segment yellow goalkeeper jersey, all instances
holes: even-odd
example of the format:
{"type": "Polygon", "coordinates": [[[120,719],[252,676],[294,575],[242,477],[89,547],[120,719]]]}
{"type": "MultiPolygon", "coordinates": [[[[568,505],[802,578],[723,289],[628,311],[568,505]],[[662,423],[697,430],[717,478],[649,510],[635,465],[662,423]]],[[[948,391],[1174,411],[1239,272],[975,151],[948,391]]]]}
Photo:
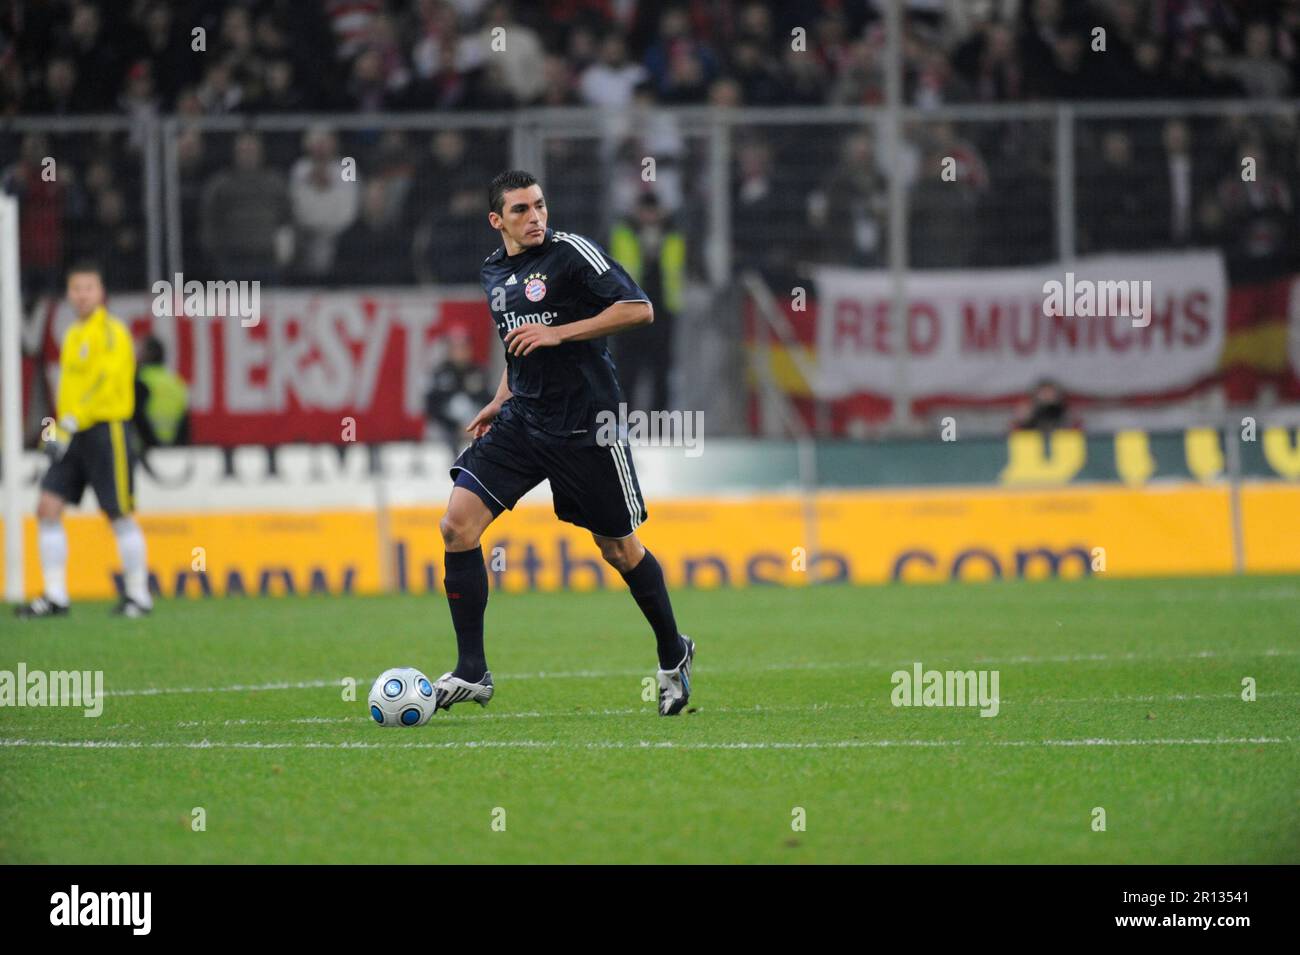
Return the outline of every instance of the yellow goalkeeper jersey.
{"type": "Polygon", "coordinates": [[[71,417],[80,431],[102,422],[127,421],[134,413],[134,384],[135,366],[134,345],[127,327],[101,306],[84,319],[77,321],[68,331],[61,346],[60,373],[57,401],[59,423],[71,417]]]}

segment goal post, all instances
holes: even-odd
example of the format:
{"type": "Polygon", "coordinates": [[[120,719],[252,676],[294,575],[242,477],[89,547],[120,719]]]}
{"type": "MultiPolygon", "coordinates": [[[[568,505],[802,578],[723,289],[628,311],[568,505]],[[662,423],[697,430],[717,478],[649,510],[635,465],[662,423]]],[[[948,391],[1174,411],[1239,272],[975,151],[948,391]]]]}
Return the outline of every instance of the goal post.
{"type": "Polygon", "coordinates": [[[9,195],[0,195],[0,436],[0,462],[2,487],[4,532],[5,598],[11,602],[21,601],[24,595],[22,490],[21,485],[23,438],[21,342],[21,310],[19,252],[19,206],[17,198],[9,195]]]}

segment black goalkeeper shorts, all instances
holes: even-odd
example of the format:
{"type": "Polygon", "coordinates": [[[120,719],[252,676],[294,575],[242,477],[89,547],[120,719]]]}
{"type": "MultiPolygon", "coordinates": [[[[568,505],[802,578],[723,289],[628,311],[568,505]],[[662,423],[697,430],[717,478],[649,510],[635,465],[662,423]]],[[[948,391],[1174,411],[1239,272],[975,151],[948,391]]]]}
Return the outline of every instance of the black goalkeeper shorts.
{"type": "Polygon", "coordinates": [[[520,498],[544,480],[550,480],[556,517],[584,528],[601,537],[625,538],[648,518],[628,444],[584,446],[564,444],[535,435],[507,402],[487,433],[464,450],[451,467],[450,474],[455,484],[475,492],[495,515],[514,507],[520,498]]]}
{"type": "Polygon", "coordinates": [[[134,489],[133,476],[135,461],[130,432],[131,423],[118,421],[98,423],[74,434],[63,457],[51,465],[40,483],[41,489],[53,493],[68,503],[79,504],[87,484],[93,488],[101,509],[113,520],[129,514],[134,510],[134,489]]]}

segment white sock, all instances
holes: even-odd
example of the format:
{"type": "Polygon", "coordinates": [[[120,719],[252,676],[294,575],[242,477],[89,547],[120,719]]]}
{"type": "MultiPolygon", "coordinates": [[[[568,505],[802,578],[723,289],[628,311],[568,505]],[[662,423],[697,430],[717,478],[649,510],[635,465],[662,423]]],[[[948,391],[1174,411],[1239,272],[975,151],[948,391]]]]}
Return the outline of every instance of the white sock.
{"type": "Polygon", "coordinates": [[[69,603],[66,578],[66,568],[68,548],[65,530],[60,520],[50,521],[40,520],[38,524],[38,548],[44,583],[44,595],[51,601],[65,606],[69,603]]]}
{"type": "Polygon", "coordinates": [[[126,596],[143,607],[152,607],[152,601],[148,588],[145,539],[137,523],[130,517],[123,517],[111,522],[124,572],[124,588],[126,596]]]}

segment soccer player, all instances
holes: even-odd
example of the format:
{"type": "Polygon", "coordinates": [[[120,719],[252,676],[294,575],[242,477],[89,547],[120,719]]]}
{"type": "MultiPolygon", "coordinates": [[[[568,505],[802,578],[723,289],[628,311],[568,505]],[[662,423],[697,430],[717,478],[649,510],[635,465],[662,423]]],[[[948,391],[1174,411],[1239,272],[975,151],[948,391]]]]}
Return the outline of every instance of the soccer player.
{"type": "Polygon", "coordinates": [[[68,547],[61,516],[66,503],[79,503],[88,482],[93,488],[100,507],[110,521],[124,570],[125,592],[114,613],[133,618],[144,616],[153,608],[147,584],[145,539],[133,515],[133,457],[129,429],[134,410],[134,342],[126,327],[106,311],[102,274],[95,264],[75,265],[68,274],[66,294],[78,318],[62,340],[54,437],[45,444],[54,461],[42,480],[37,510],[39,551],[44,581],[43,595],[15,610],[19,617],[31,619],[61,616],[68,613],[66,570],[68,547]]]}
{"type": "Polygon", "coordinates": [[[488,185],[489,224],[500,233],[502,246],[485,259],[480,278],[497,331],[505,345],[507,366],[495,396],[466,427],[476,440],[458,456],[450,470],[454,485],[440,526],[446,549],[444,582],[458,645],[458,666],[435,683],[439,709],[470,700],[486,705],[495,691],[484,653],[483,621],[488,595],[488,580],[480,538],[493,520],[544,479],[550,480],[556,517],[590,530],[603,558],[621,574],[655,634],[658,656],[659,714],[678,715],[688,700],[695,643],[678,631],[661,567],[634,532],[648,517],[627,443],[622,436],[602,442],[598,416],[602,410],[616,415],[623,397],[605,341],[606,336],[653,322],[653,309],[644,291],[597,244],[581,236],[550,229],[543,192],[534,176],[518,170],[501,173],[488,185]]]}

